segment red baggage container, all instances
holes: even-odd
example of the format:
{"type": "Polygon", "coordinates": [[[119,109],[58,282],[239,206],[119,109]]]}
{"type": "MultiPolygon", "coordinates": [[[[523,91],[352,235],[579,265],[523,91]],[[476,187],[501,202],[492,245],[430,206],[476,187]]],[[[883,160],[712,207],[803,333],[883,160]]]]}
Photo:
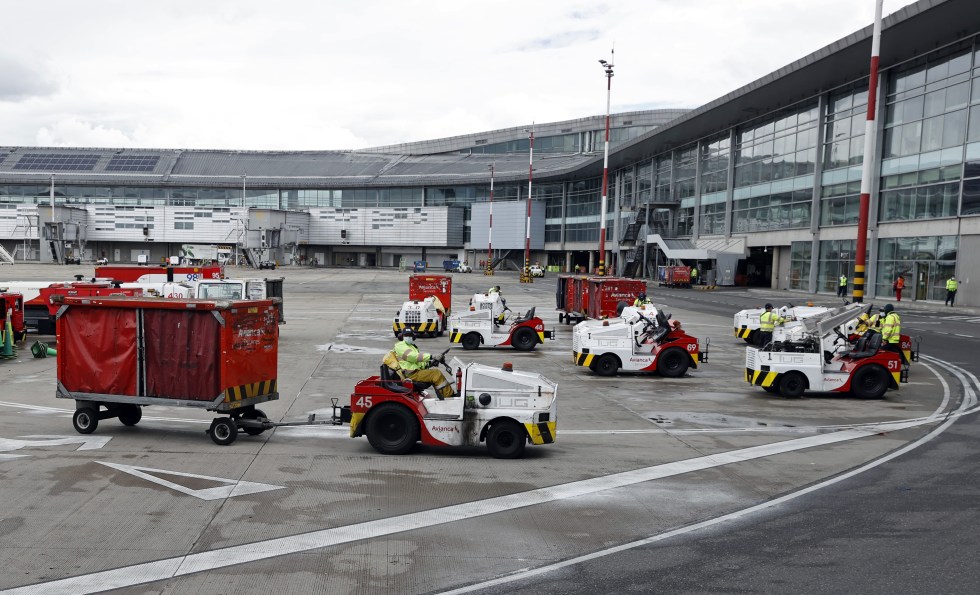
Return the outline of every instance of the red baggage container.
{"type": "Polygon", "coordinates": [[[231,413],[231,417],[215,419],[232,425],[238,416],[258,415],[254,404],[277,399],[278,316],[274,300],[222,301],[117,297],[66,297],[57,316],[57,397],[76,400],[75,428],[82,433],[94,431],[99,419],[117,417],[129,426],[140,420],[139,406],[152,405],[186,406],[231,413]]]}
{"type": "Polygon", "coordinates": [[[588,310],[588,317],[594,319],[610,318],[618,316],[617,308],[621,301],[631,306],[640,292],[647,293],[647,283],[642,280],[611,277],[596,277],[588,280],[588,293],[589,297],[588,310]]]}
{"type": "Polygon", "coordinates": [[[435,275],[413,274],[409,279],[409,300],[424,300],[426,297],[433,296],[437,297],[445,308],[447,317],[451,315],[452,277],[443,275],[435,275]]]}

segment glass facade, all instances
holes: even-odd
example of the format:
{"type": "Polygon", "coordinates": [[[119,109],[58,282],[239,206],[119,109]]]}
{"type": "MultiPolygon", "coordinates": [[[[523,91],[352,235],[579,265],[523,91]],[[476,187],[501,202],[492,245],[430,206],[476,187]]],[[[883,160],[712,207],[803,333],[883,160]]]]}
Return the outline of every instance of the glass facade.
{"type": "Polygon", "coordinates": [[[876,295],[888,296],[892,294],[892,284],[899,274],[904,275],[906,282],[906,294],[910,299],[927,300],[937,300],[944,299],[946,294],[945,287],[946,280],[954,274],[958,250],[958,236],[928,236],[921,237],[883,238],[878,241],[878,250],[876,284],[876,295]]]}
{"type": "Polygon", "coordinates": [[[739,129],[736,134],[735,171],[735,182],[732,231],[745,232],[808,227],[810,222],[817,144],[818,108],[815,102],[790,112],[781,114],[739,129]]]}
{"type": "Polygon", "coordinates": [[[727,197],[730,144],[729,137],[725,137],[705,143],[701,145],[701,173],[700,234],[722,234],[725,230],[725,216],[727,197]]]}
{"type": "Polygon", "coordinates": [[[812,241],[802,241],[800,242],[792,242],[790,254],[791,254],[789,289],[803,290],[805,291],[810,289],[809,276],[811,268],[812,241]]]}
{"type": "Polygon", "coordinates": [[[883,143],[883,153],[879,220],[883,222],[952,217],[957,215],[971,100],[971,87],[975,86],[976,78],[971,82],[973,51],[960,51],[893,73],[889,87],[883,143]]]}
{"type": "Polygon", "coordinates": [[[823,144],[823,172],[821,178],[821,211],[820,222],[821,226],[853,225],[858,223],[860,194],[868,103],[868,91],[865,81],[863,89],[841,92],[829,97],[823,144]]]}
{"type": "Polygon", "coordinates": [[[674,151],[673,164],[674,179],[673,184],[673,200],[680,203],[678,214],[676,231],[677,235],[684,236],[692,235],[694,227],[694,211],[695,203],[697,162],[698,154],[696,144],[674,151]]]}
{"type": "Polygon", "coordinates": [[[820,242],[817,281],[817,291],[828,292],[837,292],[839,285],[839,278],[842,274],[848,277],[848,295],[853,287],[853,264],[856,246],[856,240],[826,240],[820,242]]]}

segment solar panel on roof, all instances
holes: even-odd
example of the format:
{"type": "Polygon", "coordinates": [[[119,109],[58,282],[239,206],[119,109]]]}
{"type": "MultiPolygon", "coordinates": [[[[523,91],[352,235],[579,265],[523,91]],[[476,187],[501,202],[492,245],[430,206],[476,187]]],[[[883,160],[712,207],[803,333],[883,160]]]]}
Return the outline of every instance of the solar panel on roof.
{"type": "Polygon", "coordinates": [[[12,167],[16,170],[48,170],[71,171],[91,171],[100,158],[100,155],[84,154],[41,154],[27,153],[12,167]]]}
{"type": "Polygon", "coordinates": [[[160,158],[159,156],[145,155],[115,155],[105,167],[105,171],[151,172],[156,168],[160,158]]]}

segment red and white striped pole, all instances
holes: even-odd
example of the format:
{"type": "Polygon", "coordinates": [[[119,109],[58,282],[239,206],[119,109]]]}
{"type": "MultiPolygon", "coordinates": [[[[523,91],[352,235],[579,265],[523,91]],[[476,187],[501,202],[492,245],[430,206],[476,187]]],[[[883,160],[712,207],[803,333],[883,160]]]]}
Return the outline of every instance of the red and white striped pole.
{"type": "Polygon", "coordinates": [[[607,80],[607,106],[605,124],[605,137],[602,192],[600,211],[599,255],[597,272],[599,276],[605,276],[605,248],[608,183],[608,170],[610,135],[611,82],[613,75],[613,68],[614,48],[611,52],[610,61],[598,60],[604,69],[607,80]]]}
{"type": "Polygon", "coordinates": [[[869,77],[869,89],[861,186],[860,205],[854,272],[853,301],[859,303],[863,302],[866,281],[867,243],[869,220],[870,201],[875,153],[877,127],[875,123],[882,10],[883,0],[877,0],[876,5],[872,41],[872,48],[869,77]]]}
{"type": "Polygon", "coordinates": [[[525,244],[524,265],[522,274],[520,278],[520,282],[525,283],[532,283],[533,281],[529,271],[530,263],[530,242],[531,220],[531,207],[533,174],[533,155],[534,135],[533,124],[530,133],[529,170],[529,177],[527,203],[525,244]]]}
{"type": "Polygon", "coordinates": [[[485,276],[493,276],[492,259],[492,230],[494,186],[494,165],[492,162],[489,166],[491,178],[490,179],[490,189],[489,200],[490,204],[489,219],[488,244],[488,255],[484,272],[485,276]]]}

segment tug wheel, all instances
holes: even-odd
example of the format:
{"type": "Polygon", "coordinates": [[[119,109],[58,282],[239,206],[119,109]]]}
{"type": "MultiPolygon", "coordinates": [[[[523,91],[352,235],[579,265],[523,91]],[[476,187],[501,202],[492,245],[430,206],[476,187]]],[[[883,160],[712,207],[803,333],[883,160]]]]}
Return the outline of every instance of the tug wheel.
{"type": "Polygon", "coordinates": [[[418,423],[413,413],[404,406],[392,403],[384,403],[372,410],[367,425],[366,432],[369,443],[381,454],[404,454],[410,451],[415,445],[418,439],[419,430],[418,423]]]}
{"type": "Polygon", "coordinates": [[[463,336],[461,341],[462,345],[465,350],[474,350],[479,348],[481,342],[481,338],[479,334],[474,332],[470,332],[463,336]]]}
{"type": "Polygon", "coordinates": [[[802,396],[806,388],[806,380],[804,376],[798,372],[788,372],[780,379],[778,387],[779,394],[785,397],[796,398],[802,396]]]}
{"type": "Polygon", "coordinates": [[[888,389],[889,383],[889,376],[887,371],[879,365],[866,365],[857,370],[851,380],[851,392],[857,397],[863,399],[875,399],[882,398],[888,389]]]}
{"type": "Polygon", "coordinates": [[[524,452],[527,440],[526,430],[519,424],[510,420],[503,420],[492,424],[487,434],[486,442],[488,450],[493,457],[503,459],[510,459],[519,458],[524,452]]]}
{"type": "Polygon", "coordinates": [[[683,376],[686,372],[689,366],[689,357],[686,352],[678,348],[669,348],[659,355],[656,367],[659,374],[664,377],[674,378],[683,376]]]}
{"type": "Polygon", "coordinates": [[[532,351],[537,343],[537,338],[533,330],[527,327],[521,327],[515,331],[512,340],[512,346],[519,351],[532,351]]]}
{"type": "Polygon", "coordinates": [[[619,361],[617,357],[611,353],[607,353],[598,358],[593,365],[593,371],[600,376],[615,376],[619,367],[619,361]]]}

